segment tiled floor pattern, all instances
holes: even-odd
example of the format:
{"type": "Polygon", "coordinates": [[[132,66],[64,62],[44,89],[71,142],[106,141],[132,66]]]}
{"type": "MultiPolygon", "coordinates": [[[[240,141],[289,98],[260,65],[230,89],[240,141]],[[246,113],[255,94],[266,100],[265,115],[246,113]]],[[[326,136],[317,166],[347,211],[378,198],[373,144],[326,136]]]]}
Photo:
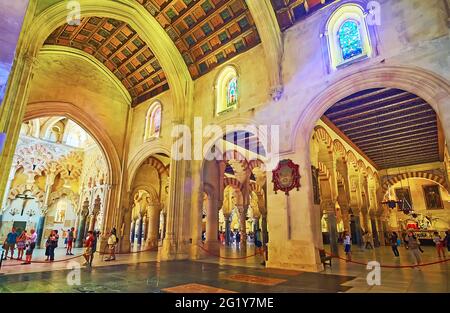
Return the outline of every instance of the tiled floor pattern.
{"type": "MultiPolygon", "coordinates": [[[[15,261],[6,261],[0,272],[7,274],[0,277],[0,292],[178,292],[226,292],[221,290],[237,292],[356,292],[361,293],[393,292],[397,293],[408,292],[450,292],[450,262],[424,267],[420,270],[405,268],[382,268],[380,286],[368,286],[366,279],[368,271],[364,266],[333,260],[332,267],[320,273],[299,272],[286,269],[268,269],[261,265],[261,256],[238,260],[229,260],[214,258],[205,258],[197,261],[157,262],[158,256],[157,252],[148,252],[140,254],[120,255],[115,262],[104,262],[101,257],[96,257],[93,269],[81,268],[81,286],[71,286],[67,285],[68,263],[36,264],[21,266],[15,261]]],[[[400,248],[400,258],[394,258],[389,247],[381,247],[370,251],[353,247],[353,259],[364,262],[376,260],[382,264],[397,265],[412,264],[407,249],[400,248]]],[[[424,263],[438,260],[433,247],[426,247],[423,256],[424,263]]],[[[242,256],[243,252],[237,252],[229,249],[221,252],[225,256],[242,256]]],[[[57,254],[57,261],[66,258],[62,248],[57,254]]],[[[38,250],[35,259],[43,260],[43,252],[38,250]]],[[[253,254],[250,247],[246,255],[253,254]]],[[[82,252],[78,249],[75,254],[82,252]]]]}
{"type": "Polygon", "coordinates": [[[268,286],[274,286],[287,281],[283,279],[271,278],[251,275],[237,274],[236,274],[226,277],[225,278],[225,279],[233,281],[242,282],[246,283],[263,285],[268,286]]]}
{"type": "Polygon", "coordinates": [[[217,288],[205,285],[193,283],[189,284],[181,285],[175,287],[167,288],[162,289],[163,292],[176,293],[236,293],[233,291],[227,290],[219,288],[217,288]]]}

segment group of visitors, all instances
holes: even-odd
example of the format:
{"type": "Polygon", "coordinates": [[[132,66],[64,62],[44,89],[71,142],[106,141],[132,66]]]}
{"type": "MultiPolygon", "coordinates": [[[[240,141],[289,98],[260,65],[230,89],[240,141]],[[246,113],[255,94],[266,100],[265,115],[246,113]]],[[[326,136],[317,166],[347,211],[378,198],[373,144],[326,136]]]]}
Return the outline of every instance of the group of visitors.
{"type": "MultiPolygon", "coordinates": [[[[1,248],[5,251],[4,260],[8,258],[8,253],[10,253],[10,259],[14,259],[14,252],[17,246],[17,260],[22,260],[25,252],[25,261],[21,264],[31,264],[32,255],[36,246],[37,238],[37,232],[33,229],[31,229],[29,235],[26,230],[20,231],[18,232],[14,226],[7,236],[1,248]]],[[[84,240],[84,245],[85,249],[83,255],[86,261],[85,265],[92,266],[93,256],[96,251],[97,244],[97,240],[100,234],[100,231],[89,231],[87,236],[84,240]]],[[[45,245],[45,261],[53,262],[55,259],[55,250],[58,246],[59,237],[58,230],[52,230],[47,238],[45,245]]],[[[116,233],[116,229],[114,227],[109,234],[107,243],[108,245],[109,255],[104,261],[111,261],[116,259],[115,252],[119,240],[116,233]]],[[[75,235],[75,230],[73,226],[72,228],[68,229],[65,235],[66,255],[73,255],[73,244],[76,238],[75,235]]]]}
{"type": "Polygon", "coordinates": [[[35,248],[37,238],[37,234],[35,230],[31,229],[29,235],[26,230],[21,231],[17,231],[15,227],[12,227],[12,230],[7,235],[2,247],[5,252],[4,259],[6,261],[9,251],[11,255],[10,259],[14,259],[14,253],[16,246],[18,251],[17,260],[23,260],[24,251],[25,253],[25,262],[21,263],[24,265],[31,264],[32,255],[35,248]]]}
{"type": "MultiPolygon", "coordinates": [[[[395,257],[399,257],[400,255],[398,248],[400,246],[403,244],[410,254],[415,263],[416,267],[422,263],[421,253],[424,253],[419,240],[414,232],[410,230],[406,234],[398,235],[397,232],[392,232],[389,236],[389,241],[393,252],[395,257]]],[[[439,258],[445,258],[445,247],[450,253],[449,231],[445,231],[446,236],[442,239],[438,232],[434,232],[433,237],[433,241],[436,247],[437,252],[439,258]]],[[[343,240],[344,248],[346,255],[347,262],[351,261],[351,236],[346,230],[343,235],[343,240]]],[[[370,241],[370,235],[364,232],[363,239],[366,244],[366,249],[369,247],[373,248],[370,241]]]]}

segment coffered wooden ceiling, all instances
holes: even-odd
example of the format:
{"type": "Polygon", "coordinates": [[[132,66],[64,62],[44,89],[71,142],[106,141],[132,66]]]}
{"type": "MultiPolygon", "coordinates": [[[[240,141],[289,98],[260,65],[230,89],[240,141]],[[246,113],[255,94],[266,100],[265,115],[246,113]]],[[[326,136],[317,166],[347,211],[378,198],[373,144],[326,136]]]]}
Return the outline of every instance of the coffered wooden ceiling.
{"type": "Polygon", "coordinates": [[[281,31],[285,30],[292,26],[298,21],[302,20],[304,18],[308,15],[337,0],[271,0],[274,9],[276,13],[277,18],[281,31]]]}
{"type": "Polygon", "coordinates": [[[188,67],[193,79],[197,78],[211,70],[218,65],[243,52],[255,46],[260,43],[259,35],[249,10],[244,0],[135,0],[144,6],[156,19],[169,35],[182,55],[188,67]]]}
{"type": "Polygon", "coordinates": [[[330,121],[381,169],[440,161],[440,145],[443,146],[443,137],[438,129],[438,124],[435,112],[427,102],[414,94],[398,89],[385,88],[366,90],[355,94],[340,101],[331,107],[324,115],[330,121]]]}
{"type": "Polygon", "coordinates": [[[45,42],[45,44],[61,45],[75,48],[86,52],[92,55],[104,64],[119,79],[129,92],[133,100],[133,105],[140,103],[168,89],[169,89],[166,77],[160,65],[153,52],[130,26],[123,22],[108,18],[91,17],[89,18],[83,18],[79,26],[73,26],[65,24],[54,31],[45,42]]]}
{"type": "MultiPolygon", "coordinates": [[[[152,14],[168,34],[180,52],[187,65],[193,79],[205,74],[220,64],[260,43],[260,39],[255,25],[248,8],[244,0],[129,0],[139,2],[144,8],[152,14]]],[[[124,85],[133,99],[134,106],[170,88],[166,77],[158,61],[151,50],[131,26],[123,22],[108,18],[91,17],[83,18],[79,26],[64,25],[55,30],[44,44],[62,45],[80,49],[94,56],[111,70],[124,85]]]]}

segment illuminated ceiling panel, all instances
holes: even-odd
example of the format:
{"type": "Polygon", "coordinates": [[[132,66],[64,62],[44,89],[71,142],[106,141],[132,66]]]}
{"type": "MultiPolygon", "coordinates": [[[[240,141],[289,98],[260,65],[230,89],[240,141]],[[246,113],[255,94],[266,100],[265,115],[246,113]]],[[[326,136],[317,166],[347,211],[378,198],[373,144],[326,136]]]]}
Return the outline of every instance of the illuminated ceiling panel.
{"type": "Polygon", "coordinates": [[[251,48],[260,43],[260,39],[252,17],[244,0],[135,0],[145,7],[156,19],[169,35],[182,55],[194,80],[213,69],[218,65],[251,48]]]}
{"type": "Polygon", "coordinates": [[[277,19],[281,30],[283,31],[289,28],[299,21],[303,19],[308,15],[312,13],[337,0],[271,0],[273,8],[276,13],[277,19]]]}
{"type": "Polygon", "coordinates": [[[60,45],[75,48],[83,51],[95,57],[107,67],[119,79],[129,92],[133,100],[133,105],[136,105],[164,91],[169,89],[166,76],[154,54],[151,50],[131,26],[123,22],[108,18],[91,17],[89,18],[83,18],[79,26],[73,26],[66,24],[56,29],[48,38],[45,43],[49,45],[60,45]]]}
{"type": "Polygon", "coordinates": [[[366,90],[355,94],[340,101],[331,107],[325,114],[326,118],[330,121],[377,165],[381,169],[412,165],[431,162],[440,161],[439,148],[440,143],[436,113],[426,101],[414,94],[398,89],[385,88],[366,90]]]}

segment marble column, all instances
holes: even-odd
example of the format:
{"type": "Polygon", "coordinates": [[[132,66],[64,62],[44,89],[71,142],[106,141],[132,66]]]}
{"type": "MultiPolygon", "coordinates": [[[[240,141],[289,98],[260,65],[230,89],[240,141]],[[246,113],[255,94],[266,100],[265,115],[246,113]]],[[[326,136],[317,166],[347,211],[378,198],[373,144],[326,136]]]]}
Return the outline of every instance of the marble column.
{"type": "Polygon", "coordinates": [[[147,215],[146,215],[143,220],[142,229],[142,241],[145,243],[148,237],[147,235],[148,227],[149,229],[148,219],[147,215]]]}
{"type": "Polygon", "coordinates": [[[216,199],[213,197],[209,197],[207,203],[207,210],[206,233],[206,239],[205,243],[206,247],[211,253],[218,254],[220,253],[220,243],[218,239],[218,223],[219,217],[218,210],[218,205],[216,199]]]}
{"type": "Polygon", "coordinates": [[[216,204],[216,202],[214,198],[210,198],[212,199],[208,199],[207,215],[206,230],[206,241],[209,242],[217,242],[218,240],[218,210],[216,204]]]}

